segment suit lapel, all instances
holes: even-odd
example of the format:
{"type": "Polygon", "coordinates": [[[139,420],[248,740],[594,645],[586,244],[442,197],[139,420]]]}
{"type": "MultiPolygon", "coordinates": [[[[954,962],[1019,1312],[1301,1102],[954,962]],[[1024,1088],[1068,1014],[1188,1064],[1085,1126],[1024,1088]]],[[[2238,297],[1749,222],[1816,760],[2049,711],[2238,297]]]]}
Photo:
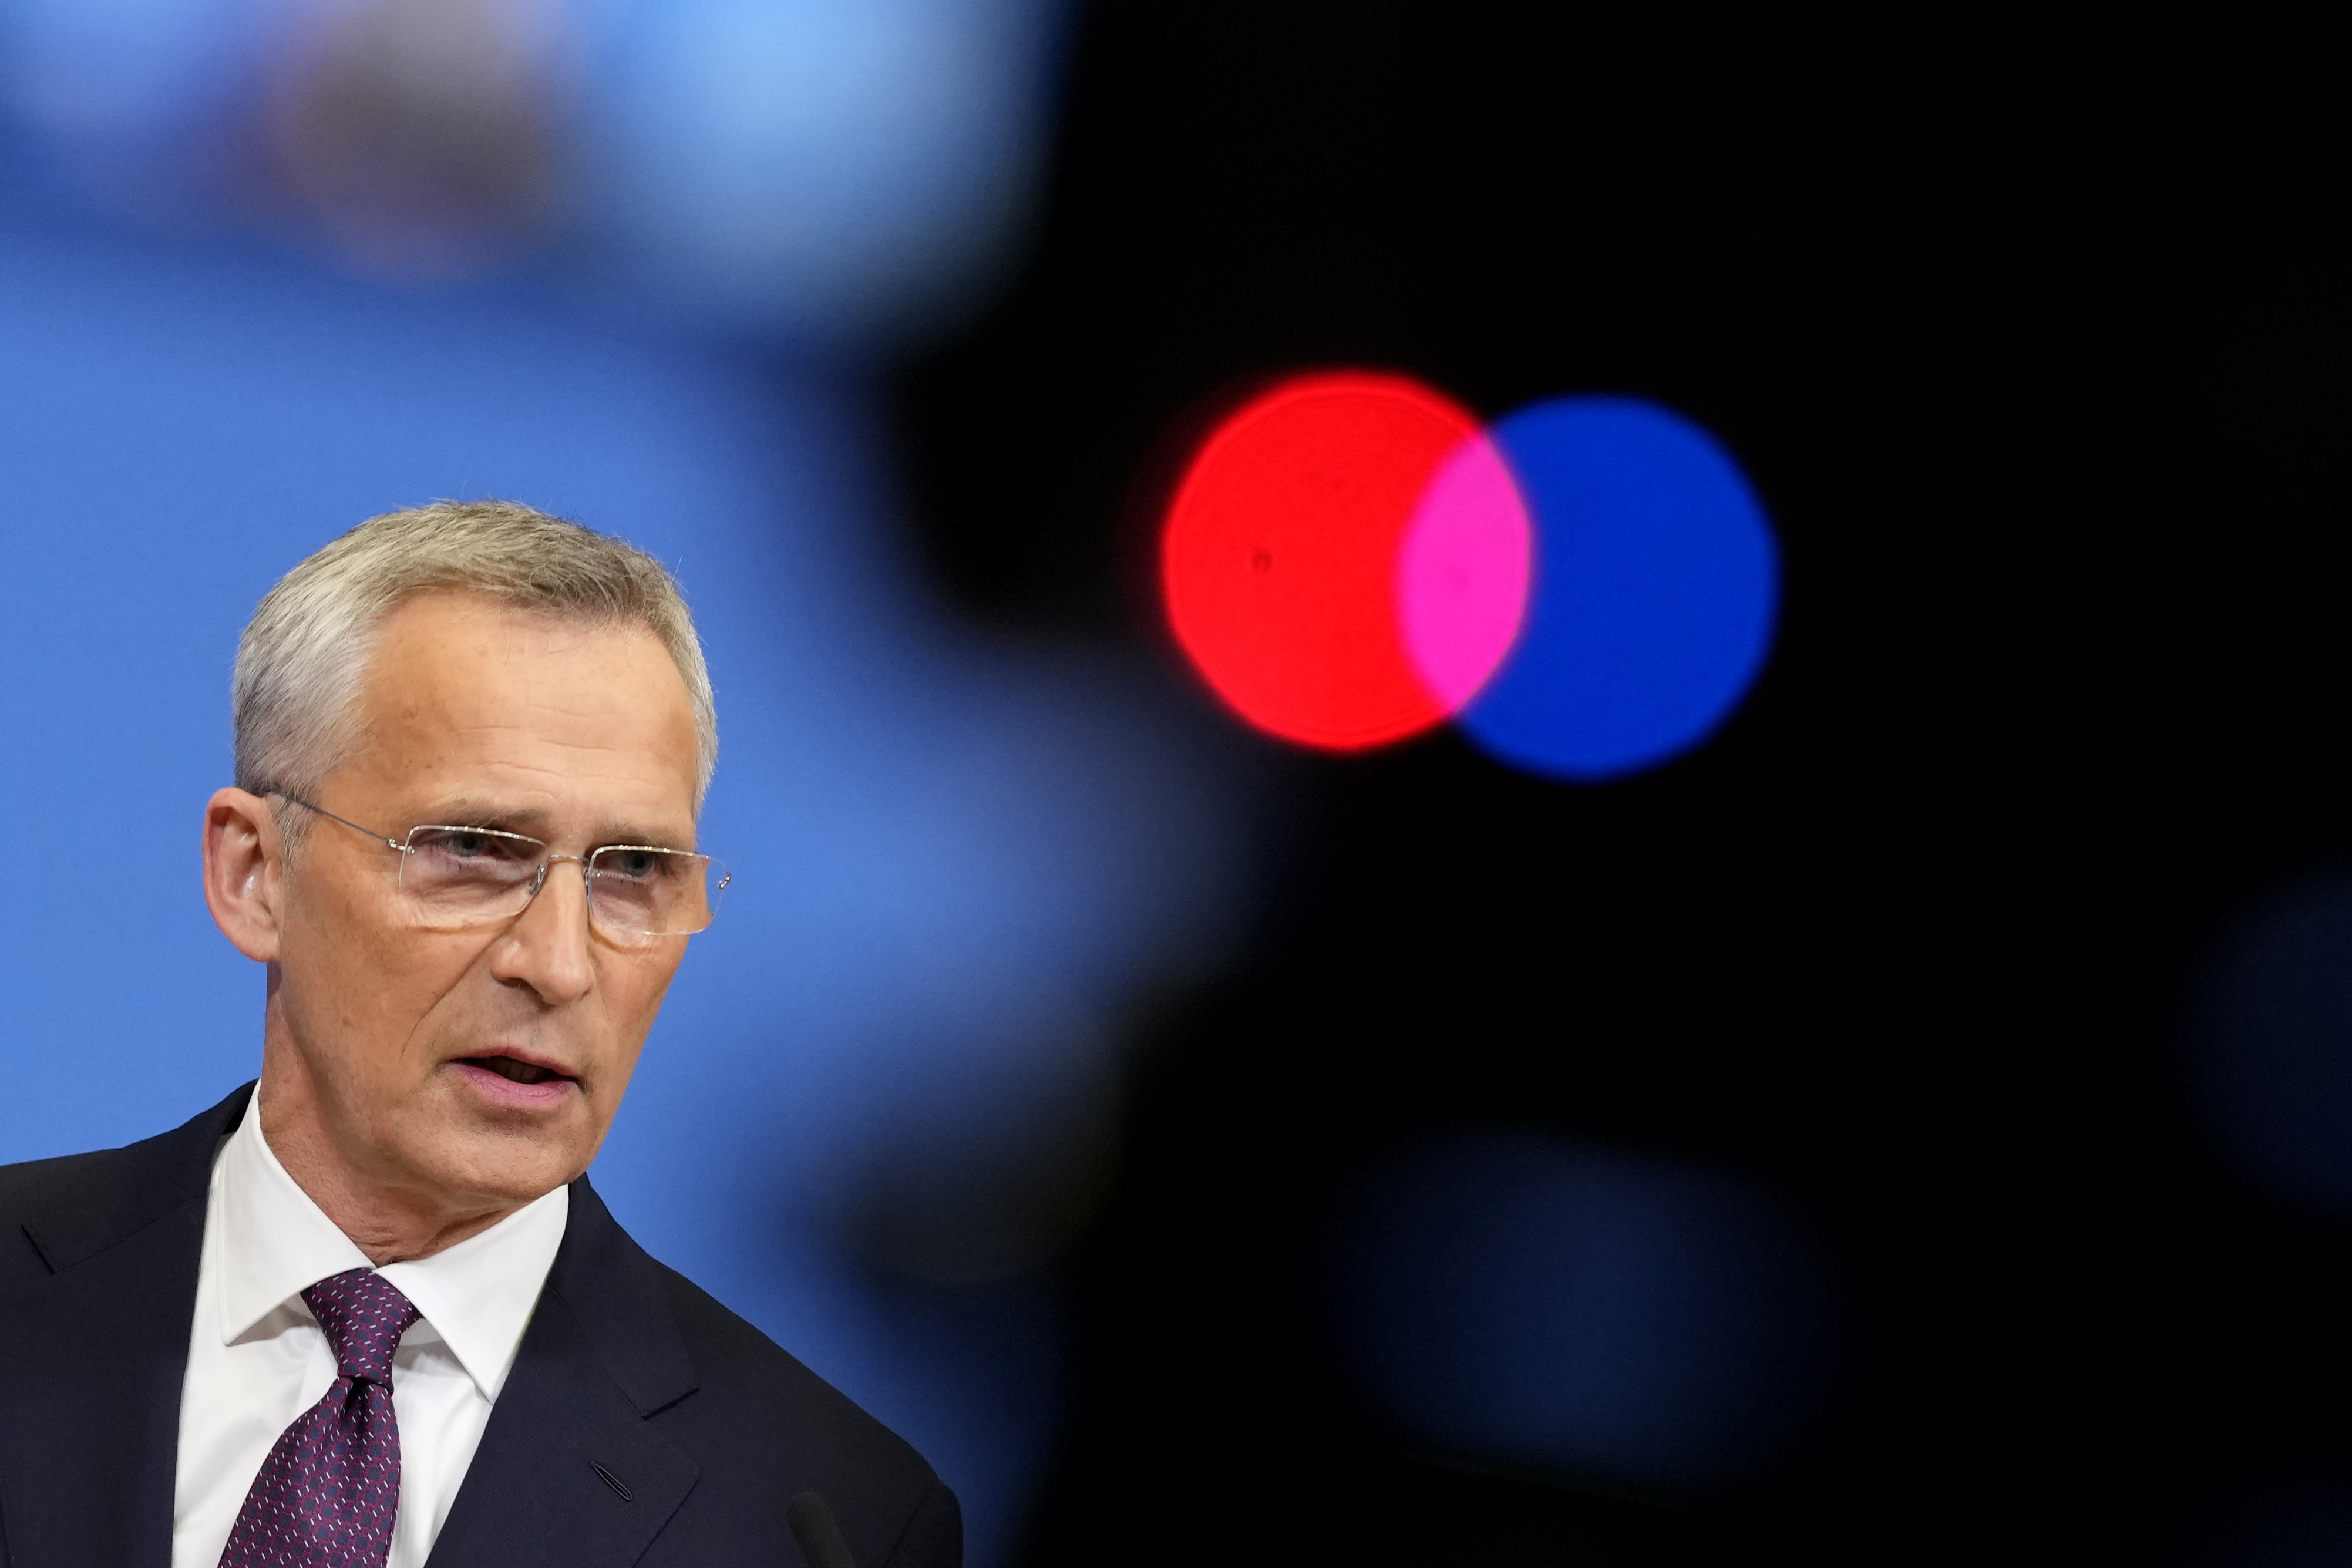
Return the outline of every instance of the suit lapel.
{"type": "Polygon", "coordinates": [[[0,1359],[0,1526],[10,1568],[74,1568],[101,1563],[132,1568],[169,1568],[174,1501],[177,1420],[199,1265],[210,1169],[219,1142],[242,1114],[249,1088],[161,1139],[77,1161],[25,1206],[25,1233],[54,1273],[0,1298],[0,1343],[25,1351],[0,1359]]]}
{"type": "Polygon", "coordinates": [[[572,1186],[567,1232],[506,1384],[431,1557],[429,1568],[501,1568],[537,1563],[572,1568],[626,1568],[639,1558],[697,1483],[700,1468],[646,1419],[695,1391],[695,1373],[669,1313],[657,1268],[617,1226],[584,1178],[572,1186]]]}
{"type": "MultiPolygon", "coordinates": [[[[0,1345],[39,1346],[37,1353],[0,1357],[0,1538],[7,1568],[169,1568],[179,1412],[213,1157],[243,1114],[250,1085],[181,1130],[126,1149],[76,1160],[23,1205],[26,1236],[53,1273],[0,1298],[0,1345]]],[[[695,1392],[697,1375],[668,1311],[661,1271],[617,1226],[584,1178],[573,1185],[567,1231],[521,1348],[431,1559],[433,1568],[500,1568],[540,1562],[569,1568],[626,1568],[644,1552],[698,1481],[700,1468],[646,1419],[695,1392]]]]}

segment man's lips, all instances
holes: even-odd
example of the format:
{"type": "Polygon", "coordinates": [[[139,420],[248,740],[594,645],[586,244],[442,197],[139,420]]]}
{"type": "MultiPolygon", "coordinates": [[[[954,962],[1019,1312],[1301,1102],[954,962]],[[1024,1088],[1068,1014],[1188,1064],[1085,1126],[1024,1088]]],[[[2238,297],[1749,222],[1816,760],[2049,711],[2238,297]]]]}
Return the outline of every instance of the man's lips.
{"type": "Polygon", "coordinates": [[[467,1064],[488,1070],[517,1083],[534,1084],[551,1079],[564,1079],[569,1080],[569,1076],[551,1068],[506,1055],[492,1055],[460,1059],[467,1064]]]}
{"type": "Polygon", "coordinates": [[[576,1079],[553,1066],[501,1052],[455,1059],[451,1064],[481,1092],[499,1102],[517,1105],[544,1105],[561,1099],[577,1088],[576,1079]]]}

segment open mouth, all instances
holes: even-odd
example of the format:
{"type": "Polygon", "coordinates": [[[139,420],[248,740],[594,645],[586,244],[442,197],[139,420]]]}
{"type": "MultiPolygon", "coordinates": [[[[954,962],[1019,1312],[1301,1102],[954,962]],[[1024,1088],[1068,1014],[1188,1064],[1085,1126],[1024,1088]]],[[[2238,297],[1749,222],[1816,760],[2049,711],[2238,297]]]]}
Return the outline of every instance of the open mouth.
{"type": "Polygon", "coordinates": [[[466,1065],[494,1073],[516,1083],[530,1085],[551,1081],[571,1081],[568,1076],[550,1068],[528,1063],[505,1056],[486,1056],[459,1059],[466,1065]]]}

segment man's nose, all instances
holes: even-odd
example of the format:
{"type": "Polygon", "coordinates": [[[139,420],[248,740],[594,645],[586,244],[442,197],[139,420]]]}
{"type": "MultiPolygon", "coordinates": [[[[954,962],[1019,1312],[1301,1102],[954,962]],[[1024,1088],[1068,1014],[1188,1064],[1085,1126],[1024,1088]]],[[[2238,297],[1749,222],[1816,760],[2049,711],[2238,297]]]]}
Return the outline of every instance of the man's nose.
{"type": "Polygon", "coordinates": [[[551,858],[542,872],[539,890],[494,948],[491,957],[492,974],[502,982],[528,986],[548,1005],[559,1005],[584,994],[594,984],[584,864],[573,875],[572,858],[551,858]]]}

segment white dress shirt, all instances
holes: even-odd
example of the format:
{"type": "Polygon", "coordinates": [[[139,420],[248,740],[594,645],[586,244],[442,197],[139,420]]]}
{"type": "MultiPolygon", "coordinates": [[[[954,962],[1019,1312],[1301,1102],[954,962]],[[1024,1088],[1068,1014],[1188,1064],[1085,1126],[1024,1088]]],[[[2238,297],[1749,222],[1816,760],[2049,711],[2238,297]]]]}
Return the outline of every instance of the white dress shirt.
{"type": "MultiPolygon", "coordinates": [[[[285,1171],[261,1134],[257,1093],[235,1133],[224,1142],[212,1171],[188,1359],[181,1398],[173,1529],[173,1568],[215,1568],[257,1470],[286,1427],[322,1398],[338,1373],[326,1336],[299,1293],[321,1279],[371,1264],[285,1171]]],[[[426,1259],[388,1265],[380,1271],[420,1310],[394,1356],[394,1395],[401,1449],[400,1497],[387,1568],[422,1568],[465,1477],[566,1227],[569,1189],[560,1186],[478,1235],[426,1259]]]]}

